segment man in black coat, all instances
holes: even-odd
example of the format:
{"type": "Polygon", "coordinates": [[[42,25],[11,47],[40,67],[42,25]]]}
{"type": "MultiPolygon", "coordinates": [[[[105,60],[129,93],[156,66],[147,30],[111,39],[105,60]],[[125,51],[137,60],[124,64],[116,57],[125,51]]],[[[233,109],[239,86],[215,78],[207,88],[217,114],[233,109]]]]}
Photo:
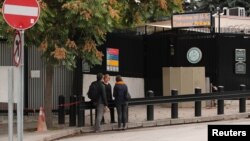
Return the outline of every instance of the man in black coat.
{"type": "Polygon", "coordinates": [[[102,73],[98,73],[97,76],[97,81],[93,82],[98,84],[97,90],[99,94],[97,101],[95,102],[96,104],[96,113],[95,126],[95,130],[96,132],[100,132],[102,131],[101,126],[101,121],[104,114],[104,108],[107,108],[108,104],[105,90],[105,87],[102,81],[103,77],[103,74],[102,73]]]}

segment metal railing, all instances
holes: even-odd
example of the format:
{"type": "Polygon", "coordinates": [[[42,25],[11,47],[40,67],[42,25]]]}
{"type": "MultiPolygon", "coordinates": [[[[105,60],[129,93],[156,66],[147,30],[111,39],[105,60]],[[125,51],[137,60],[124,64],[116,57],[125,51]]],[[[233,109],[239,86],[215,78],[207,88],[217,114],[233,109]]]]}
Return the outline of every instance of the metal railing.
{"type": "MultiPolygon", "coordinates": [[[[154,120],[154,104],[171,103],[171,118],[178,118],[178,103],[183,102],[194,102],[195,106],[194,108],[195,112],[195,117],[201,116],[202,105],[200,101],[211,100],[217,100],[217,114],[219,115],[224,114],[224,100],[229,99],[239,99],[239,112],[242,113],[246,112],[246,101],[247,97],[250,97],[250,91],[246,89],[246,85],[240,85],[240,91],[231,91],[225,92],[223,86],[218,86],[218,92],[210,93],[201,93],[201,88],[195,88],[195,94],[191,94],[179,95],[177,90],[171,90],[171,96],[160,96],[154,97],[152,91],[148,91],[147,98],[134,98],[128,101],[128,105],[147,105],[147,120],[154,120]]],[[[83,97],[77,99],[75,95],[71,100],[72,105],[70,106],[69,115],[70,113],[69,124],[71,126],[76,126],[76,118],[78,118],[78,127],[85,126],[85,110],[90,110],[90,121],[93,126],[93,117],[92,110],[96,108],[92,102],[85,102],[83,97]]],[[[64,117],[65,116],[64,107],[65,103],[62,103],[62,100],[60,101],[61,98],[59,98],[58,120],[58,124],[65,124],[64,117]]],[[[109,107],[115,107],[114,101],[109,103],[109,107]]]]}

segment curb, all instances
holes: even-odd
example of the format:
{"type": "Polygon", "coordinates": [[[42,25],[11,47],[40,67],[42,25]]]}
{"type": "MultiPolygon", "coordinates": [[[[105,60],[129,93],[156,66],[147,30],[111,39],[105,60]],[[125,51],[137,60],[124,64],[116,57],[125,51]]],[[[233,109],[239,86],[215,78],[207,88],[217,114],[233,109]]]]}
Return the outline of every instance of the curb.
{"type": "MultiPolygon", "coordinates": [[[[233,120],[237,119],[250,118],[250,113],[238,113],[240,114],[226,115],[220,115],[209,117],[198,117],[183,119],[184,118],[158,120],[150,121],[138,122],[132,123],[128,123],[127,128],[128,129],[140,128],[149,127],[156,127],[161,126],[176,125],[185,124],[198,123],[215,121],[228,120],[233,120]]],[[[89,133],[94,132],[94,131],[93,127],[76,127],[78,128],[69,129],[65,129],[57,133],[43,137],[43,139],[36,141],[53,141],[60,138],[67,137],[83,133],[89,133]]],[[[103,125],[103,130],[106,131],[113,131],[118,130],[117,125],[115,124],[112,124],[108,125],[103,125]]]]}

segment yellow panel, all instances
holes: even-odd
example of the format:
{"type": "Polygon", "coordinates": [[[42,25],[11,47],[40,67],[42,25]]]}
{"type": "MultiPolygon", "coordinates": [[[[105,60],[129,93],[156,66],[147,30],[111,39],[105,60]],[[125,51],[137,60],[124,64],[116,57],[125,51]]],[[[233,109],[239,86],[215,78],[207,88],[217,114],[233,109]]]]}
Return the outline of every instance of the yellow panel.
{"type": "Polygon", "coordinates": [[[107,60],[107,65],[114,66],[119,66],[119,62],[114,60],[107,60]]]}

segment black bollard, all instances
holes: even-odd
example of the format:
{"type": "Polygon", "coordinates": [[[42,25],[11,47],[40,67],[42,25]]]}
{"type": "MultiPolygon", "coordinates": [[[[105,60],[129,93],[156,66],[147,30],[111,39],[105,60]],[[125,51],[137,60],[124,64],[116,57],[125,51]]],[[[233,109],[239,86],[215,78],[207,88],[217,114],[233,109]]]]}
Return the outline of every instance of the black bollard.
{"type": "MultiPolygon", "coordinates": [[[[150,121],[154,120],[154,105],[147,105],[147,120],[150,121]]],[[[149,98],[154,97],[154,92],[151,90],[150,89],[147,93],[147,97],[149,98]]]]}
{"type": "MultiPolygon", "coordinates": [[[[219,115],[224,114],[224,100],[220,99],[218,99],[218,100],[217,104],[218,102],[217,109],[217,114],[219,115]]],[[[218,86],[218,91],[221,95],[224,91],[224,86],[218,86]]]]}
{"type": "MultiPolygon", "coordinates": [[[[201,101],[195,101],[195,117],[197,117],[201,116],[201,101]]],[[[201,89],[199,88],[195,88],[195,95],[198,96],[201,94],[201,89]]]]}
{"type": "Polygon", "coordinates": [[[59,100],[58,104],[59,102],[58,111],[58,124],[65,124],[65,110],[64,106],[65,102],[65,97],[62,95],[59,96],[59,100]]]}
{"type": "MultiPolygon", "coordinates": [[[[172,103],[171,110],[171,118],[178,118],[178,103],[172,103]]],[[[173,96],[177,96],[178,95],[178,91],[175,89],[173,90],[171,90],[171,95],[173,96]]]]}
{"type": "Polygon", "coordinates": [[[78,107],[78,127],[86,126],[85,125],[85,109],[84,105],[85,99],[83,96],[78,96],[78,101],[80,102],[77,107],[78,107]]]}
{"type": "Polygon", "coordinates": [[[90,112],[90,121],[92,127],[93,125],[93,110],[92,112],[93,109],[91,107],[90,112]]]}
{"type": "MultiPolygon", "coordinates": [[[[245,113],[246,111],[246,98],[244,97],[245,98],[240,98],[239,101],[239,112],[241,113],[245,113]]],[[[246,89],[246,85],[242,84],[240,86],[240,90],[243,91],[247,90],[246,89]]]]}
{"type": "Polygon", "coordinates": [[[76,126],[76,103],[75,105],[76,100],[76,96],[75,95],[71,95],[70,98],[70,103],[71,103],[69,111],[70,113],[69,121],[70,119],[69,123],[69,126],[76,126]]]}

